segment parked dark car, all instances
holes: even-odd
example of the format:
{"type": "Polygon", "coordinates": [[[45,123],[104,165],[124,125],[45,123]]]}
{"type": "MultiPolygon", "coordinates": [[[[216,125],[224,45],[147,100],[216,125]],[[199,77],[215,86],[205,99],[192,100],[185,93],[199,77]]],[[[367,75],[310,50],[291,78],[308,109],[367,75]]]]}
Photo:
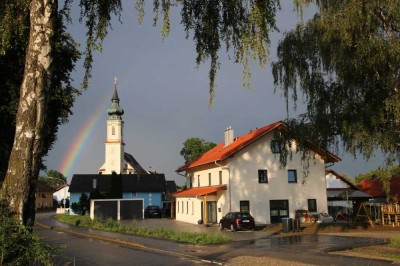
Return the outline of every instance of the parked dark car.
{"type": "Polygon", "coordinates": [[[232,231],[249,229],[251,230],[255,229],[255,223],[254,219],[249,213],[239,212],[231,212],[227,214],[220,220],[220,230],[224,230],[222,229],[227,228],[232,231]]]}
{"type": "Polygon", "coordinates": [[[150,206],[147,206],[144,212],[144,217],[147,218],[161,218],[162,216],[162,212],[159,206],[152,205],[148,205],[150,206]]]}

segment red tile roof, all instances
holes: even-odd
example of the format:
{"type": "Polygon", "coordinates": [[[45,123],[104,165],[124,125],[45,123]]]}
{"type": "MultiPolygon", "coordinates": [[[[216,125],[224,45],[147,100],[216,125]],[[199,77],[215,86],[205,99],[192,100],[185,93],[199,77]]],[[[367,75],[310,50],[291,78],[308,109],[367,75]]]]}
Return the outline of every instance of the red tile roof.
{"type": "MultiPolygon", "coordinates": [[[[278,121],[272,124],[268,125],[261,128],[258,128],[247,133],[241,135],[235,138],[233,142],[229,145],[225,147],[225,142],[222,142],[212,149],[205,153],[197,159],[183,166],[176,170],[177,172],[181,172],[194,167],[212,163],[216,161],[221,161],[231,156],[245,147],[267,134],[278,128],[288,128],[282,121],[278,121]]],[[[331,153],[321,149],[317,147],[311,147],[311,149],[325,158],[325,162],[337,162],[341,160],[340,158],[331,153]]]]}
{"type": "Polygon", "coordinates": [[[200,187],[192,188],[175,193],[171,196],[175,197],[179,197],[196,196],[201,196],[215,192],[221,190],[226,190],[228,186],[224,185],[216,185],[218,186],[200,187]]]}
{"type": "MultiPolygon", "coordinates": [[[[367,178],[358,183],[357,186],[358,187],[364,192],[374,196],[375,197],[386,197],[386,195],[383,189],[383,185],[381,180],[379,178],[371,179],[367,178]]],[[[390,181],[390,195],[393,196],[400,196],[400,177],[392,177],[390,181]]]]}

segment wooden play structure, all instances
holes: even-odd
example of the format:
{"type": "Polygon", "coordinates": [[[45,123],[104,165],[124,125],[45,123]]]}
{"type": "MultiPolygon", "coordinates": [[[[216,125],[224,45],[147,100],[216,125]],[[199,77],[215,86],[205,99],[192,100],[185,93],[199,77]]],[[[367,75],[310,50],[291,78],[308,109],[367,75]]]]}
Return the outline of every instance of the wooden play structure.
{"type": "Polygon", "coordinates": [[[381,208],[381,217],[382,225],[387,226],[399,227],[400,225],[400,205],[396,203],[397,204],[384,204],[380,206],[381,208]]]}
{"type": "Polygon", "coordinates": [[[355,218],[355,223],[356,223],[363,220],[367,220],[371,227],[374,227],[374,224],[372,220],[371,219],[371,209],[369,209],[367,208],[367,204],[363,203],[361,203],[358,209],[358,210],[357,214],[355,218]]]}
{"type": "Polygon", "coordinates": [[[377,223],[381,224],[383,226],[387,226],[400,227],[400,206],[398,203],[386,204],[377,204],[361,203],[355,218],[355,222],[366,220],[374,228],[374,224],[373,219],[377,223]]]}

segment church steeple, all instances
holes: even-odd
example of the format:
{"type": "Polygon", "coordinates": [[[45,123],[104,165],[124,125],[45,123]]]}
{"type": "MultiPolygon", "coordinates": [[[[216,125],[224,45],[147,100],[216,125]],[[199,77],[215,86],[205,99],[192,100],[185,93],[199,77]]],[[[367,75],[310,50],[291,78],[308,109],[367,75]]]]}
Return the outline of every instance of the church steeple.
{"type": "Polygon", "coordinates": [[[119,102],[120,102],[117,91],[117,79],[115,76],[114,81],[114,92],[111,100],[112,102],[111,106],[110,107],[107,111],[108,111],[109,119],[116,120],[122,120],[122,115],[124,114],[124,110],[119,106],[119,102]]]}
{"type": "Polygon", "coordinates": [[[106,122],[107,126],[105,146],[105,162],[99,170],[99,172],[106,174],[110,174],[113,172],[120,173],[124,172],[125,165],[124,154],[125,154],[124,149],[123,132],[124,122],[122,119],[122,115],[124,114],[124,110],[120,107],[119,102],[120,102],[117,91],[117,79],[115,76],[114,83],[114,89],[111,106],[108,108],[107,112],[109,116],[106,122]]]}
{"type": "Polygon", "coordinates": [[[119,104],[120,101],[118,96],[117,87],[117,79],[115,76],[114,81],[114,91],[111,100],[112,102],[110,107],[107,111],[109,116],[106,122],[106,130],[105,153],[105,161],[98,171],[99,173],[106,174],[111,174],[114,172],[122,174],[140,173],[148,174],[136,160],[131,154],[125,153],[124,148],[125,144],[123,138],[123,134],[124,122],[122,118],[124,111],[119,104]]]}

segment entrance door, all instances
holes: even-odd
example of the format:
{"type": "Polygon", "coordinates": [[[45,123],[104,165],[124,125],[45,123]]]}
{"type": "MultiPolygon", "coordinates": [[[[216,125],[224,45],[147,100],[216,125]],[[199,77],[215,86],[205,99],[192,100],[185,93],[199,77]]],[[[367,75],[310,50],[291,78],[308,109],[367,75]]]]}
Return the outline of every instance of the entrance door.
{"type": "Polygon", "coordinates": [[[209,201],[211,202],[207,202],[207,217],[208,223],[217,223],[217,205],[215,201],[209,201]]]}
{"type": "Polygon", "coordinates": [[[288,218],[289,216],[289,207],[288,200],[270,200],[270,211],[271,223],[280,223],[282,218],[288,218]]]}

